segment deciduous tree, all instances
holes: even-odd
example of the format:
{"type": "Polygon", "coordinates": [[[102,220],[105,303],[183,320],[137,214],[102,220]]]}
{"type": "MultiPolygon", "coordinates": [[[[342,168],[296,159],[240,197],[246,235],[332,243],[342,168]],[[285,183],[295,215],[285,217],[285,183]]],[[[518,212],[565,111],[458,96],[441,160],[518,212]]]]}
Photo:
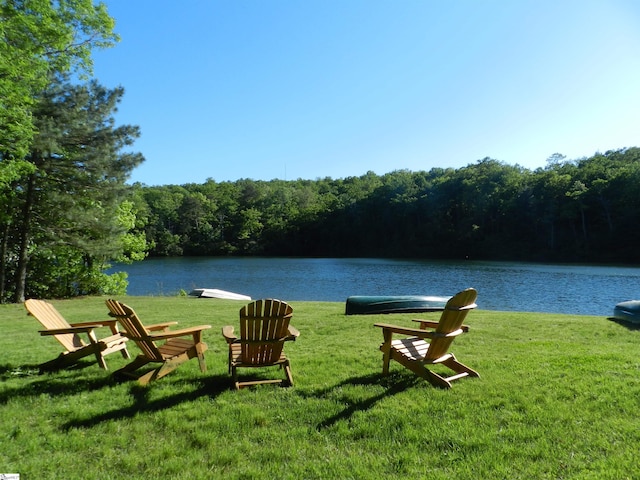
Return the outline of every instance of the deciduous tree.
{"type": "Polygon", "coordinates": [[[0,0],[0,160],[0,182],[5,184],[23,173],[29,166],[21,161],[29,152],[31,140],[36,132],[32,114],[36,98],[47,85],[52,74],[76,71],[81,74],[90,74],[92,70],[91,53],[93,49],[112,46],[119,38],[113,31],[114,23],[103,3],[94,4],[93,0],[0,0]]]}

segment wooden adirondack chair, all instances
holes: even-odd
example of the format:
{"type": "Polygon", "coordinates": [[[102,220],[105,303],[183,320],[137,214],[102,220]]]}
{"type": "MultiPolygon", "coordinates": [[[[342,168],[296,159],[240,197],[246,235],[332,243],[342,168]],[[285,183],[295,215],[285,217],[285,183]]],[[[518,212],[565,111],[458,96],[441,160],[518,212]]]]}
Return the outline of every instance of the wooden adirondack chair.
{"type": "Polygon", "coordinates": [[[108,369],[104,356],[119,350],[124,358],[129,359],[130,357],[126,347],[127,338],[118,331],[116,320],[93,321],[69,324],[53,305],[45,301],[33,299],[28,299],[24,304],[29,314],[36,318],[46,329],[38,332],[43,336],[52,335],[66,350],[56,358],[40,365],[40,371],[53,370],[66,367],[75,364],[78,360],[94,354],[100,367],[106,370],[108,369]],[[110,328],[112,335],[102,339],[98,339],[94,330],[105,326],[110,328]],[[87,334],[88,344],[79,335],[87,334]]]}
{"type": "Polygon", "coordinates": [[[229,346],[229,372],[232,376],[236,389],[251,385],[274,383],[293,386],[293,380],[289,361],[283,352],[283,346],[286,341],[294,341],[299,335],[299,331],[289,324],[293,310],[291,306],[286,303],[276,299],[265,299],[255,301],[243,307],[240,311],[240,338],[234,334],[234,326],[223,326],[222,333],[229,346]],[[269,367],[278,365],[285,370],[286,379],[238,381],[237,369],[244,367],[269,367]]]}
{"type": "Polygon", "coordinates": [[[388,374],[390,360],[395,360],[435,386],[450,388],[452,381],[468,376],[480,377],[478,373],[458,361],[452,353],[448,353],[450,345],[457,336],[468,331],[468,327],[462,324],[468,312],[476,307],[477,292],[473,289],[467,289],[453,296],[447,303],[439,321],[414,320],[420,323],[420,329],[408,328],[376,322],[375,326],[382,328],[384,340],[380,348],[383,353],[383,374],[388,374]],[[440,375],[427,368],[428,365],[443,365],[454,371],[456,375],[446,376],[440,375]],[[401,339],[392,339],[394,333],[404,335],[410,335],[410,337],[401,339]],[[430,343],[426,343],[425,338],[430,339],[430,343]],[[434,329],[428,332],[427,328],[434,329]]]}
{"type": "Polygon", "coordinates": [[[145,385],[154,380],[161,378],[177,368],[181,364],[193,358],[198,358],[200,369],[204,373],[206,369],[204,353],[207,349],[207,344],[202,341],[203,331],[212,327],[209,324],[172,331],[168,328],[178,322],[164,323],[145,327],[133,309],[117,300],[108,299],[106,304],[112,316],[116,317],[124,329],[123,334],[136,343],[141,352],[132,362],[114,373],[114,375],[136,378],[141,385],[145,385]],[[161,364],[146,373],[140,374],[133,373],[150,363],[161,364]],[[155,343],[165,340],[159,346],[155,343]]]}

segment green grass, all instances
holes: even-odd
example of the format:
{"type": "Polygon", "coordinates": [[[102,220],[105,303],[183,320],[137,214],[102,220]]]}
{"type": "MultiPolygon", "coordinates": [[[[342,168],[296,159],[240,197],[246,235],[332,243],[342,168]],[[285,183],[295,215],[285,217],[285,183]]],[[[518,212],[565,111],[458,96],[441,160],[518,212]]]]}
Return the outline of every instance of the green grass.
{"type": "MultiPolygon", "coordinates": [[[[461,379],[448,391],[437,389],[394,362],[389,377],[381,377],[381,331],[372,325],[377,321],[409,325],[416,315],[345,316],[343,303],[294,302],[294,324],[302,333],[297,342],[286,344],[296,384],[293,388],[265,386],[231,391],[226,362],[226,345],[219,331],[223,325],[236,324],[240,302],[171,297],[124,297],[146,323],[176,320],[183,326],[210,324],[214,327],[206,332],[208,373],[201,374],[194,359],[147,388],[133,382],[117,383],[93,362],[84,362],[80,368],[38,376],[36,365],[57,356],[61,349],[55,340],[38,336],[39,324],[19,305],[0,305],[3,334],[0,339],[0,473],[20,473],[22,479],[123,479],[140,478],[187,479],[318,478],[363,479],[391,478],[468,479],[634,479],[640,467],[637,450],[640,440],[640,332],[600,317],[482,311],[473,311],[466,320],[472,330],[455,341],[452,350],[460,360],[480,372],[480,379],[461,379]]],[[[106,308],[101,297],[52,302],[70,322],[106,318],[106,308]]],[[[112,371],[126,362],[116,353],[106,358],[112,371]]]]}

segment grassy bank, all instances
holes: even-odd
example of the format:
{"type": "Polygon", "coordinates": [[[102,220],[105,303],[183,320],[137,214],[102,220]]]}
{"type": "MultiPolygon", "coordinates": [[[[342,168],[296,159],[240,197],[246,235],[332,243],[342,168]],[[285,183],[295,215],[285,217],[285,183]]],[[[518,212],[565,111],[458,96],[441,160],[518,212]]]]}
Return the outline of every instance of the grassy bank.
{"type": "MultiPolygon", "coordinates": [[[[171,297],[123,297],[146,323],[178,320],[181,326],[210,324],[214,327],[206,332],[208,373],[202,374],[193,360],[149,387],[113,382],[108,374],[87,361],[78,369],[38,376],[35,366],[61,352],[55,340],[38,336],[39,324],[19,305],[0,305],[3,334],[0,339],[0,473],[21,473],[22,479],[239,478],[366,478],[494,479],[570,478],[619,479],[636,477],[639,464],[637,449],[640,439],[640,332],[600,317],[481,311],[473,311],[467,319],[472,331],[453,342],[452,352],[482,375],[480,379],[460,379],[450,391],[436,389],[393,362],[390,377],[381,377],[381,331],[372,325],[377,321],[410,325],[409,319],[425,315],[345,316],[343,303],[294,302],[294,325],[302,332],[298,342],[286,344],[297,386],[288,389],[268,386],[232,391],[227,373],[226,345],[219,331],[224,324],[236,324],[241,302],[171,297]]],[[[106,310],[102,298],[52,301],[69,322],[106,318],[106,310]]],[[[112,371],[126,363],[117,353],[106,358],[112,371]]]]}

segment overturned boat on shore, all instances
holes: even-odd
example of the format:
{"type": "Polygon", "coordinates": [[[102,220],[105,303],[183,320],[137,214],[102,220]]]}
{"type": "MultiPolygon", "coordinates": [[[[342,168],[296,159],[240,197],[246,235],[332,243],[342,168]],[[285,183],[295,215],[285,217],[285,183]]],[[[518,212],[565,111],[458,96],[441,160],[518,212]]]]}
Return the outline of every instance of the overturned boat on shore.
{"type": "Polygon", "coordinates": [[[411,313],[415,313],[437,311],[442,311],[450,297],[428,296],[351,296],[346,299],[345,315],[368,314],[411,313]]]}
{"type": "Polygon", "coordinates": [[[223,290],[217,289],[212,289],[201,288],[197,289],[193,289],[188,295],[200,298],[215,298],[222,299],[241,300],[245,300],[249,301],[252,300],[250,296],[240,294],[223,290]]]}
{"type": "Polygon", "coordinates": [[[631,300],[618,303],[614,308],[613,313],[613,317],[616,319],[621,320],[632,323],[640,324],[640,300],[631,300]]]}

